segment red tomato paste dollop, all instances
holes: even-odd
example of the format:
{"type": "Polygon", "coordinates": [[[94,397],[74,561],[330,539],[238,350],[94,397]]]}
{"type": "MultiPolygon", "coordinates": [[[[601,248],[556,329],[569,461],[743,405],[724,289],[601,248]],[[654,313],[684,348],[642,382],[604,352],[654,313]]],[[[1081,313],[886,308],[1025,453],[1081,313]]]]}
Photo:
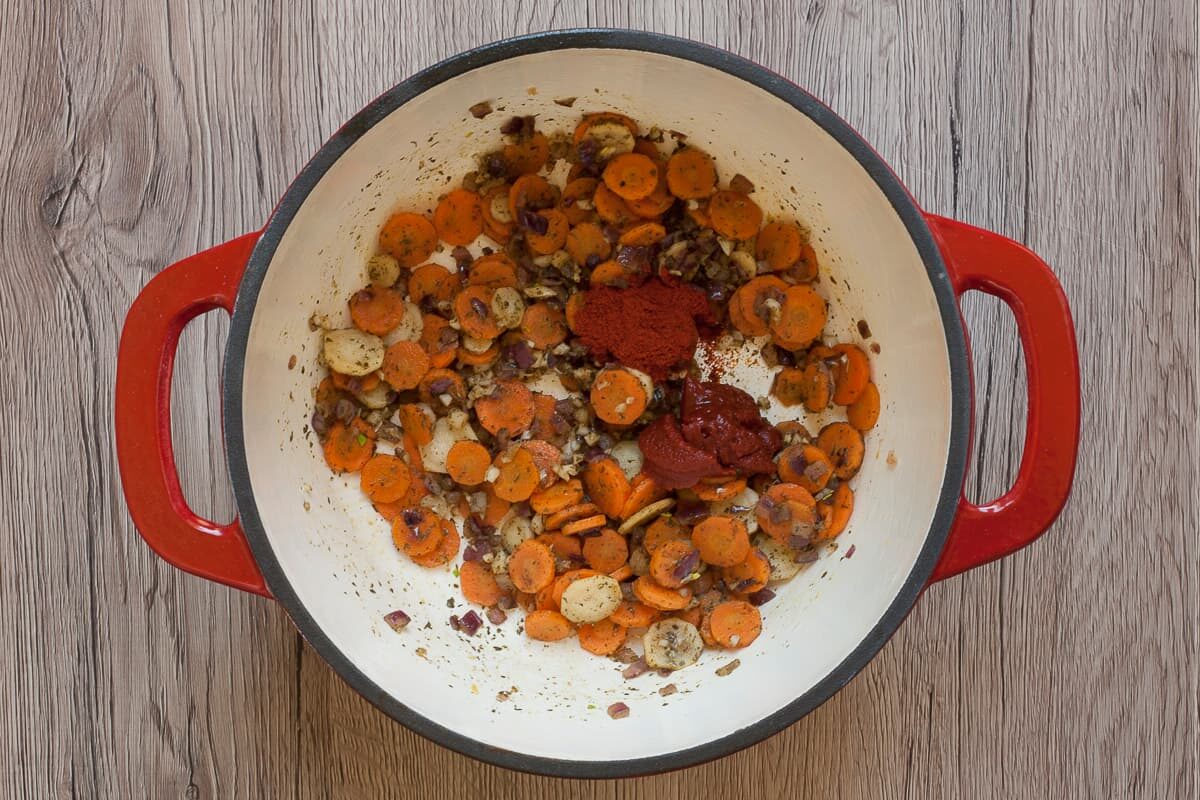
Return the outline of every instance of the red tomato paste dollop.
{"type": "Polygon", "coordinates": [[[649,425],[639,436],[639,448],[643,451],[645,471],[666,489],[688,488],[703,478],[736,472],[742,475],[774,472],[773,456],[783,444],[781,434],[762,418],[758,406],[749,394],[735,387],[714,381],[702,382],[687,378],[684,385],[679,421],[672,415],[664,415],[649,425]]]}

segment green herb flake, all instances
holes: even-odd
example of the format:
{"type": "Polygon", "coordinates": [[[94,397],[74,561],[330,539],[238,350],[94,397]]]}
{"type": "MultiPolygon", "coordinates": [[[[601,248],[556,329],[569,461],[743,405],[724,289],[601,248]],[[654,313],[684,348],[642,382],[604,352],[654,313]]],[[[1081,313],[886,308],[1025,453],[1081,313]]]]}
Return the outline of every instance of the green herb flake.
{"type": "Polygon", "coordinates": [[[362,434],[358,434],[357,439],[357,444],[360,446],[364,446],[367,442],[367,437],[362,434]]]}

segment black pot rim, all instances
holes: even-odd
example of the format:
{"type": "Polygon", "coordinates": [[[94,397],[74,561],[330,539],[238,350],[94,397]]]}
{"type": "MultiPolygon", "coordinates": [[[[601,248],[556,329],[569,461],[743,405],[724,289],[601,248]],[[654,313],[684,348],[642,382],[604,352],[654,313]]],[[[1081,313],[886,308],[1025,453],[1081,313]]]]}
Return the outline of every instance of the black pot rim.
{"type": "Polygon", "coordinates": [[[660,34],[628,30],[576,29],[514,37],[464,52],[413,75],[366,106],[328,140],[291,184],[265,227],[246,268],[237,297],[226,350],[223,391],[223,416],[228,465],[242,527],[268,586],[312,647],[358,692],[385,713],[422,736],[465,755],[498,766],[550,776],[576,778],[614,778],[656,773],[702,763],[744,749],[792,725],[843,687],[878,653],[912,608],[931,575],[954,520],[967,457],[971,398],[969,366],[964,334],[952,285],[925,218],[913,198],[874,150],[832,110],[793,83],[746,59],[704,44],[660,34]],[[706,743],[670,753],[637,759],[595,761],[548,758],[497,748],[443,726],[403,705],[368,678],[327,636],[300,601],[266,537],[251,484],[246,455],[242,413],[245,355],[253,314],[265,274],[283,234],[307,196],[331,165],[364,133],[398,107],[436,85],[478,67],[519,56],[561,49],[622,49],[657,53],[697,62],[736,76],[782,99],[818,124],[856,158],[884,193],[908,231],[926,267],[942,319],[951,373],[951,430],[947,464],[935,514],[924,545],[904,585],[880,620],[843,662],[796,700],[753,724],[706,743]]]}

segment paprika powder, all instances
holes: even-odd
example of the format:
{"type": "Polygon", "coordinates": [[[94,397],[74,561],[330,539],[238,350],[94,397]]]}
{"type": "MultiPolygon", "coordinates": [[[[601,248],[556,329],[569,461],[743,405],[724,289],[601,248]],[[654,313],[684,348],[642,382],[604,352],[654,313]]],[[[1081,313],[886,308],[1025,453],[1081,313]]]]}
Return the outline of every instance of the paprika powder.
{"type": "Polygon", "coordinates": [[[656,278],[630,288],[595,287],[586,291],[575,324],[575,331],[592,356],[599,361],[614,360],[625,366],[640,370],[656,381],[666,380],[671,368],[693,357],[700,335],[699,325],[706,328],[714,324],[706,297],[698,288],[684,284],[669,286],[656,278]]]}

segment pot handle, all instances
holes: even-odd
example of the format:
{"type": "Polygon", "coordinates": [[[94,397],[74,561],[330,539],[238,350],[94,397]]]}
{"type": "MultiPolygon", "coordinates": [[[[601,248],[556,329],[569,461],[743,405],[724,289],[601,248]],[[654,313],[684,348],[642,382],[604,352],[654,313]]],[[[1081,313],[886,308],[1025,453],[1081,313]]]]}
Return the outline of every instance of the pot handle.
{"type": "Polygon", "coordinates": [[[1006,493],[990,503],[978,506],[961,497],[953,527],[930,582],[944,579],[1010,554],[1034,541],[1055,521],[1069,494],[1075,469],[1080,427],[1080,378],[1073,322],[1065,293],[1047,264],[1023,245],[993,232],[940,216],[927,215],[927,220],[938,243],[957,296],[975,289],[1003,299],[1015,316],[1027,368],[1028,410],[1024,451],[1016,481],[1006,493]]]}
{"type": "Polygon", "coordinates": [[[260,232],[249,233],[173,264],[154,277],[136,297],[126,317],[119,345],[115,395],[115,426],[117,454],[125,497],[133,522],[143,538],[158,555],[178,569],[243,590],[270,596],[238,520],[223,526],[200,517],[189,508],[181,490],[172,447],[170,394],[174,359],[181,330],[196,316],[219,307],[232,314],[240,279],[260,232]]]}

